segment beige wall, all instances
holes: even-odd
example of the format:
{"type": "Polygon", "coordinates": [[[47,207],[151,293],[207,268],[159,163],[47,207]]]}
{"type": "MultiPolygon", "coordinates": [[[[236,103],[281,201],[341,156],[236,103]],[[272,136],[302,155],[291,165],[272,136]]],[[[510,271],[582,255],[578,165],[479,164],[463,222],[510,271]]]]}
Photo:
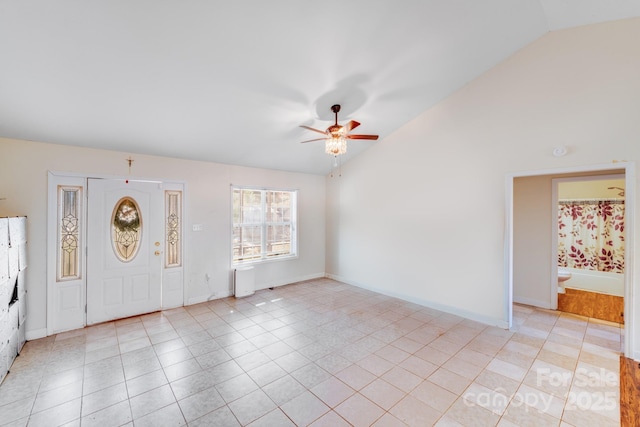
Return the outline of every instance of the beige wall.
{"type": "MultiPolygon", "coordinates": [[[[640,158],[640,121],[637,116],[640,109],[640,18],[548,33],[372,147],[343,167],[341,179],[327,179],[327,273],[345,281],[497,324],[506,323],[508,306],[505,254],[506,221],[505,200],[506,177],[533,171],[573,168],[628,160],[633,166],[640,158]],[[553,148],[566,145],[570,151],[565,157],[553,157],[553,148]]],[[[636,335],[636,355],[640,358],[640,338],[636,335]]],[[[640,295],[640,286],[635,281],[635,295],[640,295]]]]}
{"type": "Polygon", "coordinates": [[[132,154],[0,138],[0,200],[0,216],[28,215],[28,255],[30,260],[28,272],[28,307],[27,330],[31,337],[41,336],[46,330],[46,252],[47,184],[48,171],[87,174],[94,176],[125,176],[129,173],[126,158],[133,156],[132,176],[143,178],[182,181],[186,187],[184,200],[186,211],[185,238],[186,304],[227,296],[231,293],[230,184],[299,189],[298,208],[299,257],[295,260],[267,262],[256,267],[256,287],[260,289],[294,282],[324,275],[325,259],[325,182],[322,176],[232,166],[220,164],[132,154]],[[192,232],[192,224],[203,224],[202,232],[192,232]],[[206,274],[211,278],[207,283],[206,274]]]}

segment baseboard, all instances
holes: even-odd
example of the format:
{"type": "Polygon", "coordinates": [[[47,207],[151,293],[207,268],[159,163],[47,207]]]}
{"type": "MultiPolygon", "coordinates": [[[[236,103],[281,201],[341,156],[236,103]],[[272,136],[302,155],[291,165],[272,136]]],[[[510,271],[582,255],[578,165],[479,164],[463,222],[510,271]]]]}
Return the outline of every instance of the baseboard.
{"type": "Polygon", "coordinates": [[[185,306],[198,304],[214,300],[228,297],[233,295],[230,293],[226,293],[228,294],[216,294],[212,296],[201,296],[189,298],[185,303],[185,306]]]}
{"type": "Polygon", "coordinates": [[[291,278],[283,281],[271,282],[264,283],[256,285],[256,291],[261,290],[282,286],[314,279],[322,278],[326,277],[325,273],[319,273],[291,278]]]}
{"type": "Polygon", "coordinates": [[[189,305],[193,305],[201,303],[208,301],[208,298],[205,296],[198,296],[200,297],[188,298],[184,305],[186,306],[189,305]]]}
{"type": "Polygon", "coordinates": [[[494,318],[477,313],[438,303],[431,301],[413,297],[405,294],[394,292],[373,287],[359,283],[331,274],[326,274],[325,277],[385,295],[393,297],[447,313],[455,315],[491,326],[495,326],[504,329],[508,329],[509,325],[507,320],[494,318]]]}
{"type": "Polygon", "coordinates": [[[27,341],[34,340],[46,337],[47,335],[47,329],[45,328],[40,328],[42,329],[33,330],[29,330],[25,331],[25,338],[27,341]]]}
{"type": "MultiPolygon", "coordinates": [[[[304,281],[326,277],[325,272],[308,275],[295,277],[280,281],[257,284],[255,289],[256,291],[283,286],[304,281]]],[[[185,303],[185,305],[193,305],[205,302],[228,297],[233,296],[232,292],[224,294],[216,294],[212,296],[206,296],[206,295],[189,298],[185,303]]]]}
{"type": "Polygon", "coordinates": [[[550,303],[548,301],[544,301],[532,299],[524,297],[519,297],[514,295],[513,298],[513,302],[516,303],[532,306],[541,308],[546,309],[551,309],[550,303]]]}

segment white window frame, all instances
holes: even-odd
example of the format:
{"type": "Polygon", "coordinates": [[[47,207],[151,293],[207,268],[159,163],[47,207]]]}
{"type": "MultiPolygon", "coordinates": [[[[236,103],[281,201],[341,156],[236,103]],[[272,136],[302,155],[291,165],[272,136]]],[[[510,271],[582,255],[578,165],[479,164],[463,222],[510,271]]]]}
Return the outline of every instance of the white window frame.
{"type": "Polygon", "coordinates": [[[293,259],[298,257],[297,207],[298,189],[280,188],[272,188],[248,186],[242,186],[232,185],[230,194],[231,218],[231,262],[232,266],[252,264],[293,259]],[[255,223],[261,227],[261,243],[260,257],[244,260],[234,260],[234,228],[238,225],[234,221],[234,200],[233,196],[235,190],[245,190],[261,192],[261,207],[262,217],[259,223],[255,223]],[[290,193],[291,205],[291,220],[288,222],[266,222],[266,192],[286,192],[290,193]],[[267,231],[269,226],[278,224],[291,225],[290,253],[286,254],[269,256],[267,253],[267,231]]]}

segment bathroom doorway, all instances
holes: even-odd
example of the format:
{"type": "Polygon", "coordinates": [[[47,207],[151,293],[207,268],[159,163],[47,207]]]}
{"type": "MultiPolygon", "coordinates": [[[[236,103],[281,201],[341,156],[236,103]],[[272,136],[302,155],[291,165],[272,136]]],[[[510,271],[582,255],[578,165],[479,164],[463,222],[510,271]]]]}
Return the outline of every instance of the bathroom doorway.
{"type": "Polygon", "coordinates": [[[557,254],[556,260],[552,264],[552,269],[556,267],[558,280],[557,309],[564,312],[617,323],[624,324],[625,243],[626,238],[625,221],[625,174],[582,177],[558,178],[552,180],[553,203],[557,206],[557,221],[552,233],[552,254],[557,254]]]}
{"type": "Polygon", "coordinates": [[[634,276],[633,241],[635,182],[635,173],[634,164],[620,162],[613,165],[596,165],[588,167],[570,167],[552,170],[543,170],[508,174],[506,178],[506,213],[507,217],[505,250],[506,303],[505,311],[510,327],[513,323],[513,303],[517,303],[555,310],[558,304],[558,289],[557,250],[551,250],[554,245],[557,249],[557,242],[553,243],[552,232],[557,226],[557,204],[552,197],[552,179],[581,178],[597,175],[624,175],[626,219],[625,228],[628,237],[625,243],[624,315],[627,320],[624,329],[625,356],[631,355],[633,347],[633,302],[630,297],[632,284],[630,278],[634,276]]]}

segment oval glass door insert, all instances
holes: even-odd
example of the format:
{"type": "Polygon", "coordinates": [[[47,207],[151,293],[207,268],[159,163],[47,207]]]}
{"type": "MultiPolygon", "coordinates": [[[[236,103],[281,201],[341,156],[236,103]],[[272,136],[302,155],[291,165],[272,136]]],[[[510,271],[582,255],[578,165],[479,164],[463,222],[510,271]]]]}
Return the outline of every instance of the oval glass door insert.
{"type": "Polygon", "coordinates": [[[111,223],[112,233],[111,232],[112,245],[115,254],[118,259],[123,262],[129,262],[134,259],[138,252],[142,233],[142,220],[139,207],[133,198],[128,197],[124,197],[117,202],[113,211],[111,223]]]}

